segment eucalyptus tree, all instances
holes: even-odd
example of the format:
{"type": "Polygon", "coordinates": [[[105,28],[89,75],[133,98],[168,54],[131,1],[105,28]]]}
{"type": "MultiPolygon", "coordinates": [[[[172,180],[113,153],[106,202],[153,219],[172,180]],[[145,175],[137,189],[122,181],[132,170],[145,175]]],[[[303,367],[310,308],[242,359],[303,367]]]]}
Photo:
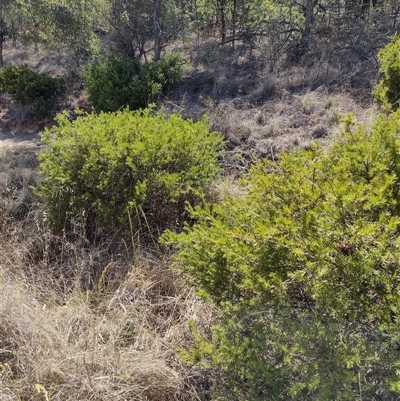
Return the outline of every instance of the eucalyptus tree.
{"type": "MultiPolygon", "coordinates": [[[[94,32],[95,27],[103,25],[108,11],[108,4],[106,0],[0,0],[0,40],[1,44],[10,36],[25,43],[42,43],[49,47],[65,50],[72,50],[78,63],[87,58],[94,52],[99,49],[99,41],[94,32]]],[[[0,63],[1,59],[1,46],[0,48],[0,63]]]]}
{"type": "Polygon", "coordinates": [[[32,8],[28,14],[38,23],[40,34],[40,41],[51,47],[59,49],[72,51],[78,65],[90,58],[90,56],[100,50],[100,41],[95,32],[96,28],[105,26],[109,8],[107,1],[103,0],[29,0],[32,1],[40,1],[44,14],[38,15],[32,8]]]}
{"type": "Polygon", "coordinates": [[[186,26],[186,16],[182,11],[181,4],[176,0],[110,0],[110,16],[109,21],[111,37],[117,51],[124,54],[132,57],[134,56],[145,57],[150,50],[154,52],[154,57],[156,60],[160,58],[162,49],[168,44],[177,39],[186,26]],[[152,42],[155,44],[152,48],[148,44],[152,42]]]}
{"type": "Polygon", "coordinates": [[[52,30],[50,38],[50,44],[64,48],[73,50],[78,64],[86,60],[94,53],[100,50],[100,41],[95,32],[98,28],[105,27],[110,5],[105,0],[59,0],[52,3],[51,16],[52,14],[52,30]]]}
{"type": "Polygon", "coordinates": [[[10,0],[6,1],[2,1],[0,4],[0,66],[3,66],[3,43],[5,39],[8,32],[8,24],[7,17],[11,2],[10,0]]]}

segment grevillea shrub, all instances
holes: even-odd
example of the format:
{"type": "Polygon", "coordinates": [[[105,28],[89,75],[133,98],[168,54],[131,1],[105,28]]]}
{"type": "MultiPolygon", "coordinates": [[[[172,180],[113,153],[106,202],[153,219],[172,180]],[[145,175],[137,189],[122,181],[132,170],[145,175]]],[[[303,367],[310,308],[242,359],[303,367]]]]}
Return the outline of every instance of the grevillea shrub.
{"type": "Polygon", "coordinates": [[[108,58],[94,62],[85,69],[82,75],[88,91],[89,101],[96,111],[116,111],[128,106],[133,110],[145,108],[151,103],[156,101],[158,95],[164,94],[168,94],[173,85],[182,80],[182,59],[177,55],[172,54],[161,60],[149,62],[142,65],[137,59],[129,58],[125,56],[109,56],[108,58]]]}
{"type": "Polygon", "coordinates": [[[220,204],[194,207],[190,213],[197,223],[179,234],[167,231],[162,240],[178,249],[175,264],[191,275],[201,294],[214,303],[220,311],[220,322],[207,333],[201,333],[192,325],[197,344],[193,349],[183,351],[182,356],[192,363],[224,371],[223,379],[214,383],[221,400],[396,400],[400,391],[399,315],[400,311],[400,111],[387,116],[380,116],[372,128],[355,127],[350,118],[346,123],[346,128],[329,149],[324,149],[317,144],[310,149],[280,155],[279,161],[264,161],[255,166],[241,183],[242,197],[228,197],[220,204]]]}
{"type": "Polygon", "coordinates": [[[386,46],[382,48],[378,54],[378,56],[380,63],[380,70],[382,77],[378,84],[374,87],[373,92],[378,102],[386,109],[396,110],[399,106],[400,96],[400,37],[396,34],[386,46]]]}
{"type": "Polygon", "coordinates": [[[56,78],[44,73],[38,73],[29,69],[27,65],[10,65],[0,69],[0,90],[8,93],[12,98],[14,102],[20,105],[28,106],[32,113],[42,117],[53,107],[54,100],[61,91],[65,82],[63,78],[56,77],[56,78]]]}
{"type": "Polygon", "coordinates": [[[110,56],[104,59],[95,61],[83,70],[82,77],[88,92],[88,100],[97,112],[103,111],[107,112],[116,111],[131,104],[131,93],[130,84],[133,78],[139,73],[140,67],[139,60],[121,56],[110,56]]]}
{"type": "Polygon", "coordinates": [[[58,125],[40,134],[45,147],[39,156],[42,180],[37,189],[44,201],[49,221],[54,229],[68,229],[73,219],[83,219],[89,227],[113,228],[139,215],[155,229],[181,224],[185,214],[185,202],[198,201],[219,170],[217,160],[222,151],[223,139],[219,134],[211,131],[206,121],[193,122],[175,114],[169,116],[148,110],[133,112],[126,110],[115,113],[106,113],[83,115],[73,121],[69,121],[67,113],[57,116],[58,125]]]}

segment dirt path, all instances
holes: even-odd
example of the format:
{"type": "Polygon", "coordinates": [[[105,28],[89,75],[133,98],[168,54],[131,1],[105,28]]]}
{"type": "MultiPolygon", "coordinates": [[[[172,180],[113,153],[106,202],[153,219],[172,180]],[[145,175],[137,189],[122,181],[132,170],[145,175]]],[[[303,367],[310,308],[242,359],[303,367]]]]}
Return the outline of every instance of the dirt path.
{"type": "Polygon", "coordinates": [[[0,95],[0,149],[25,148],[38,148],[40,145],[40,140],[39,133],[43,125],[38,122],[31,121],[27,118],[27,114],[26,110],[10,107],[11,103],[5,94],[0,95]]]}
{"type": "Polygon", "coordinates": [[[40,139],[38,131],[31,131],[29,130],[25,132],[19,132],[21,131],[13,132],[8,129],[2,129],[0,126],[0,149],[25,148],[39,148],[40,144],[40,139]]]}

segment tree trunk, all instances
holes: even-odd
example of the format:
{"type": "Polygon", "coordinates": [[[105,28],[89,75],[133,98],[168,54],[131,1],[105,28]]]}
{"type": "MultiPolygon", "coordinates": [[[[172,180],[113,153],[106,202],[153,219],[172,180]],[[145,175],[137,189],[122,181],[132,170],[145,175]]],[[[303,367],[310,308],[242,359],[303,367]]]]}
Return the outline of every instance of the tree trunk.
{"type": "Polygon", "coordinates": [[[5,22],[3,18],[0,18],[0,67],[3,67],[4,63],[3,62],[3,43],[5,38],[6,32],[6,26],[5,22]]]}
{"type": "Polygon", "coordinates": [[[235,47],[236,28],[237,7],[237,0],[234,0],[233,4],[232,19],[232,49],[236,48],[235,47]]]}
{"type": "Polygon", "coordinates": [[[0,31],[0,67],[3,67],[4,63],[3,62],[3,42],[4,38],[2,37],[4,36],[0,31]]]}
{"type": "Polygon", "coordinates": [[[6,23],[4,14],[4,10],[0,4],[0,67],[3,67],[3,44],[5,37],[6,33],[7,35],[6,28],[6,23]]]}
{"type": "Polygon", "coordinates": [[[358,2],[357,0],[345,0],[345,7],[346,15],[347,19],[353,19],[356,15],[357,14],[358,2]]]}
{"type": "Polygon", "coordinates": [[[221,43],[224,44],[226,39],[226,25],[225,6],[225,0],[220,0],[217,2],[219,14],[220,33],[221,39],[221,43]]]}
{"type": "Polygon", "coordinates": [[[368,13],[370,6],[370,0],[362,0],[361,5],[361,11],[363,15],[368,13]]]}
{"type": "Polygon", "coordinates": [[[156,62],[157,61],[160,60],[161,56],[161,44],[162,46],[161,39],[162,32],[161,29],[161,0],[155,0],[154,11],[154,44],[155,54],[154,58],[156,62]]]}
{"type": "Polygon", "coordinates": [[[300,47],[300,56],[303,56],[307,51],[310,45],[311,33],[314,22],[314,9],[318,2],[318,0],[307,0],[306,4],[303,8],[303,12],[305,19],[305,24],[304,29],[302,33],[302,37],[300,47]]]}

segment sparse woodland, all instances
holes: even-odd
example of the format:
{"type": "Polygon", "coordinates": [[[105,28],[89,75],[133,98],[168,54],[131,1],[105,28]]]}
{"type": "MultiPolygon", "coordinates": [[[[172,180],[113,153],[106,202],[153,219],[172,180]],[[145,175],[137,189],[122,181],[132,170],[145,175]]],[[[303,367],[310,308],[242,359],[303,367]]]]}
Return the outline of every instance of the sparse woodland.
{"type": "Polygon", "coordinates": [[[400,37],[400,2],[376,0],[5,0],[0,3],[0,401],[255,401],[398,400],[400,396],[400,37]],[[2,146],[1,134],[17,139],[34,126],[40,134],[40,146],[2,146]]]}

